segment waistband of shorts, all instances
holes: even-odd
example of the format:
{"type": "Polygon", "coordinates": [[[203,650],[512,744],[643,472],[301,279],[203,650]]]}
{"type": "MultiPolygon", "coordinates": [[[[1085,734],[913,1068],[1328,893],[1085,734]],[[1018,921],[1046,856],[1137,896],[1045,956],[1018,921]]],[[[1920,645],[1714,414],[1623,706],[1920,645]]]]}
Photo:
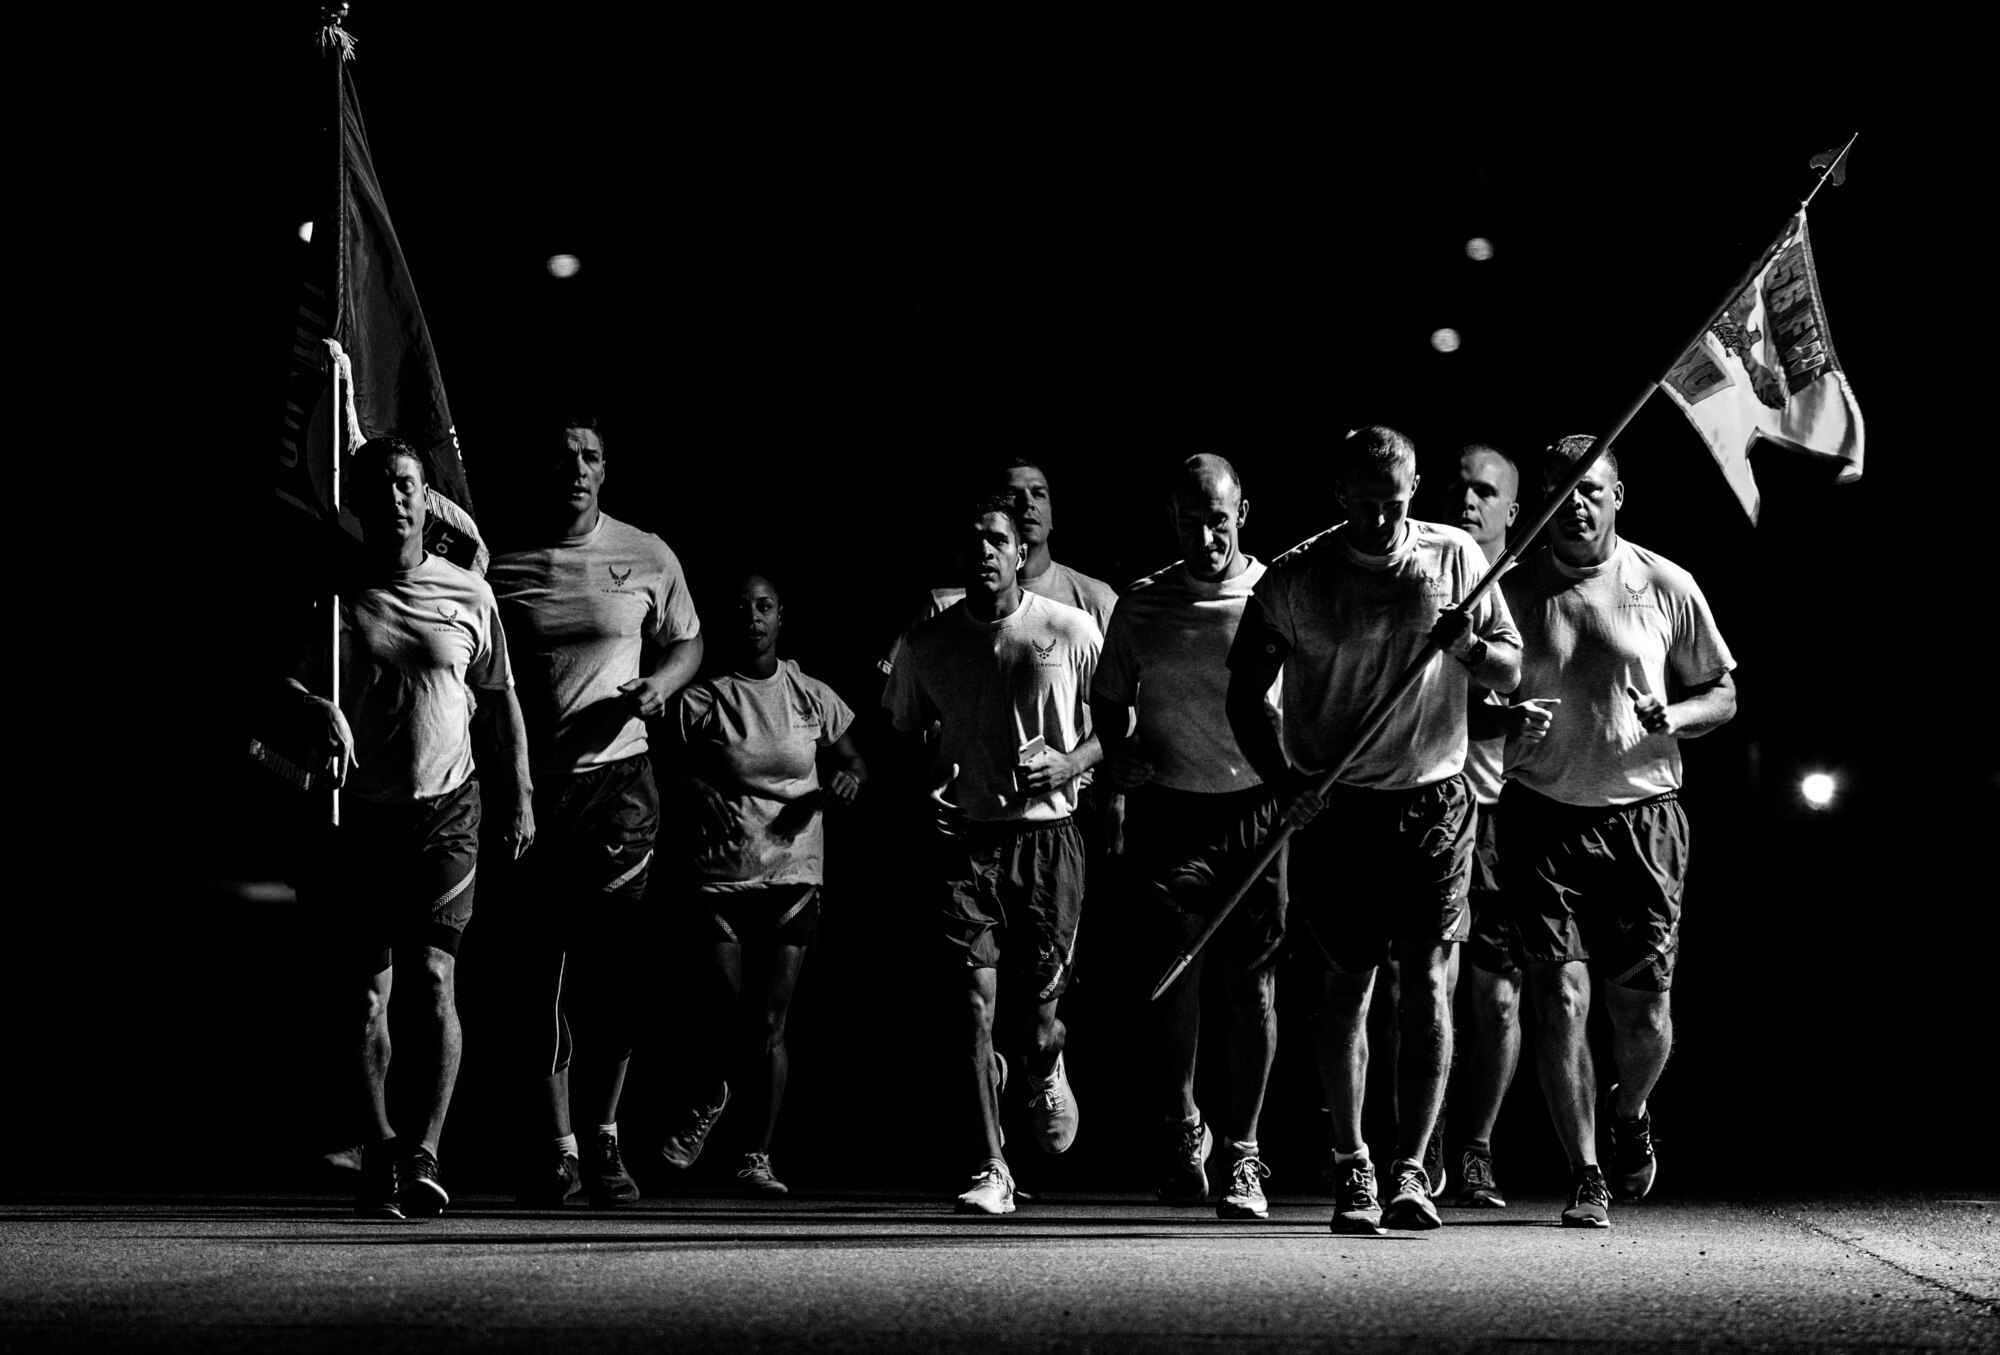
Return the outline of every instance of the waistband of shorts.
{"type": "Polygon", "coordinates": [[[636,764],[647,764],[651,761],[649,752],[639,752],[620,759],[579,769],[543,771],[536,771],[532,773],[537,782],[547,779],[551,781],[560,778],[577,779],[609,775],[633,770],[636,764]]]}
{"type": "Polygon", "coordinates": [[[983,836],[991,838],[1018,836],[1045,831],[1063,830],[1074,827],[1074,815],[1066,815],[1054,820],[1017,820],[973,821],[967,827],[968,836],[983,836]]]}
{"type": "Polygon", "coordinates": [[[1585,817],[1605,816],[1677,803],[1679,798],[1678,789],[1640,800],[1615,804],[1593,805],[1576,805],[1558,800],[1517,784],[1502,798],[1510,809],[1585,817]]]}

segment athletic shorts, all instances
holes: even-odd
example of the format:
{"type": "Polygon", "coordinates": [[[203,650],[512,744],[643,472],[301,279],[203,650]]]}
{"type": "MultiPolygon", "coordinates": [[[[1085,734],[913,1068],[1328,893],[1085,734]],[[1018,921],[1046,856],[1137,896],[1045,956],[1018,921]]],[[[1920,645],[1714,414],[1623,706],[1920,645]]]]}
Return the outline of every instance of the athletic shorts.
{"type": "Polygon", "coordinates": [[[1331,972],[1360,975],[1389,959],[1392,945],[1427,949],[1457,940],[1463,924],[1475,832],[1472,794],[1462,774],[1410,790],[1381,790],[1334,786],[1326,798],[1326,808],[1293,838],[1289,874],[1302,950],[1331,972]]]}
{"type": "Polygon", "coordinates": [[[941,910],[947,942],[965,968],[1001,968],[1027,978],[1041,1003],[1060,998],[1072,975],[1074,950],[1085,884],[1085,847],[1082,834],[1070,817],[1048,822],[972,823],[964,837],[940,845],[944,856],[941,910]]]}
{"type": "Polygon", "coordinates": [[[1586,961],[1605,982],[1639,991],[1669,991],[1678,950],[1678,932],[1690,836],[1685,813],[1673,793],[1622,806],[1570,806],[1515,785],[1506,792],[1510,862],[1510,904],[1525,960],[1586,961]]]}
{"type": "MultiPolygon", "coordinates": [[[[1194,793],[1149,784],[1128,794],[1125,827],[1126,862],[1135,890],[1154,913],[1175,919],[1189,915],[1209,918],[1239,884],[1279,818],[1275,793],[1261,786],[1223,793],[1194,793]]],[[[1276,961],[1285,935],[1287,904],[1285,867],[1288,845],[1267,865],[1210,943],[1239,968],[1260,969],[1276,961]]]]}
{"type": "Polygon", "coordinates": [[[473,909],[481,804],[477,778],[469,778],[459,788],[433,799],[408,803],[377,803],[352,794],[340,797],[341,826],[333,830],[329,880],[335,904],[351,925],[349,932],[357,959],[370,975],[389,968],[399,947],[421,954],[427,945],[456,956],[473,909]]]}
{"type": "Polygon", "coordinates": [[[693,925],[699,943],[807,947],[815,940],[820,912],[821,885],[813,883],[760,884],[723,891],[699,891],[695,897],[693,925]]]}
{"type": "Polygon", "coordinates": [[[639,901],[645,893],[660,820],[660,801],[648,755],[641,754],[575,773],[537,773],[534,797],[535,841],[516,869],[507,869],[509,893],[517,884],[528,907],[546,903],[568,908],[573,900],[590,897],[639,901]]]}
{"type": "Polygon", "coordinates": [[[1476,804],[1476,829],[1466,914],[1465,959],[1489,973],[1506,973],[1519,967],[1517,933],[1502,893],[1498,857],[1499,814],[1497,804],[1476,804]]]}

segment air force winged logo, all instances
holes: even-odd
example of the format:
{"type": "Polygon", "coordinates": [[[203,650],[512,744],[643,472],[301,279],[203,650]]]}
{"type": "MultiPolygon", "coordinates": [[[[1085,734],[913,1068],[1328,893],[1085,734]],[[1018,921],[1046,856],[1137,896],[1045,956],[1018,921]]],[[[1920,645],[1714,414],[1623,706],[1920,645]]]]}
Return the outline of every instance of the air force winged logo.
{"type": "Polygon", "coordinates": [[[443,624],[433,623],[430,628],[437,631],[449,632],[454,631],[462,618],[459,609],[449,604],[441,603],[435,605],[434,609],[443,624]]]}
{"type": "Polygon", "coordinates": [[[1051,667],[1060,666],[1054,658],[1059,642],[1053,638],[1046,644],[1031,640],[1030,644],[1035,654],[1037,666],[1047,666],[1051,667]]]}
{"type": "Polygon", "coordinates": [[[607,570],[612,580],[614,587],[622,587],[631,576],[632,568],[628,566],[622,573],[613,566],[607,565],[607,570]]]}
{"type": "Polygon", "coordinates": [[[1636,584],[1627,583],[1621,578],[1620,582],[1626,597],[1624,606],[1633,607],[1646,607],[1654,604],[1651,594],[1651,580],[1642,580],[1636,584]]]}

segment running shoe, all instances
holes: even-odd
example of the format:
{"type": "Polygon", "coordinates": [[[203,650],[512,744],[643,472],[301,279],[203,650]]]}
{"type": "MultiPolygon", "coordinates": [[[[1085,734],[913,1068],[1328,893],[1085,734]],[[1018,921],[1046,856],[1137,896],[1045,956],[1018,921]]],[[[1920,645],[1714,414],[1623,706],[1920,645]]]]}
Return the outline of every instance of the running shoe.
{"type": "Polygon", "coordinates": [[[516,1204],[527,1208],[561,1208],[566,1200],[579,1193],[582,1188],[579,1158],[557,1147],[552,1151],[546,1164],[537,1168],[532,1175],[524,1179],[516,1194],[516,1204]]]}
{"type": "Polygon", "coordinates": [[[988,1161],[975,1175],[969,1189],[957,1197],[955,1212],[960,1214],[1003,1215],[1015,1211],[1015,1190],[1013,1181],[1004,1164],[996,1159],[988,1161]]]}
{"type": "Polygon", "coordinates": [[[1643,1198],[1650,1192],[1656,1176],[1657,1164],[1649,1111],[1634,1120],[1619,1119],[1612,1113],[1611,1104],[1619,1084],[1613,1083],[1606,1091],[1598,1116],[1601,1138],[1599,1149],[1607,1168],[1605,1174],[1614,1198],[1621,1201],[1635,1201],[1643,1198]]]}
{"type": "Polygon", "coordinates": [[[400,1168],[398,1199],[405,1214],[411,1216],[437,1216],[449,1205],[449,1197],[439,1178],[439,1164],[434,1154],[419,1145],[404,1158],[400,1168]]]}
{"type": "Polygon", "coordinates": [[[360,1144],[326,1153],[321,1159],[327,1168],[340,1173],[357,1172],[361,1170],[364,1147],[360,1144]]]}
{"type": "Polygon", "coordinates": [[[1169,1117],[1167,1129],[1168,1144],[1166,1170],[1158,1189],[1158,1196],[1162,1202],[1174,1205],[1191,1205],[1207,1201],[1210,1193],[1206,1170],[1206,1162],[1213,1145],[1212,1131],[1204,1121],[1198,1119],[1191,1124],[1176,1117],[1169,1117]]]}
{"type": "Polygon", "coordinates": [[[1268,1219],[1268,1205],[1260,1180],[1270,1176],[1270,1170],[1255,1150],[1240,1152],[1232,1150],[1233,1159],[1230,1168],[1230,1186],[1215,1207],[1219,1219],[1268,1219]]]}
{"type": "Polygon", "coordinates": [[[773,1197],[788,1195],[788,1187],[773,1175],[769,1153],[752,1152],[744,1154],[744,1165],[737,1173],[741,1189],[748,1194],[773,1197]]]}
{"type": "Polygon", "coordinates": [[[1607,1208],[1611,1198],[1601,1167],[1593,1163],[1573,1167],[1571,1201],[1561,1216],[1561,1226],[1603,1229],[1611,1227],[1607,1208]]]}
{"type": "Polygon", "coordinates": [[[721,1101],[710,1107],[690,1109],[680,1127],[666,1137],[660,1148],[660,1155],[672,1166],[682,1169],[690,1167],[699,1156],[709,1134],[729,1101],[729,1087],[724,1082],[721,1101]]]}
{"type": "Polygon", "coordinates": [[[1462,1155],[1461,1175],[1462,1182],[1454,1203],[1461,1208],[1506,1208],[1506,1202],[1497,1185],[1490,1153],[1467,1149],[1462,1155]]]}
{"type": "Polygon", "coordinates": [[[614,1133],[599,1131],[592,1146],[588,1185],[590,1206],[597,1209],[620,1207],[636,1203],[642,1197],[638,1185],[623,1165],[618,1137],[614,1133]]]}
{"type": "Polygon", "coordinates": [[[1381,1220],[1383,1228],[1402,1230],[1428,1230],[1440,1227],[1442,1222],[1433,1199],[1428,1178],[1420,1162],[1403,1158],[1393,1165],[1395,1188],[1392,1196],[1383,1210],[1381,1220]]]}
{"type": "Polygon", "coordinates": [[[367,1219],[401,1220],[406,1217],[399,1202],[400,1166],[397,1146],[392,1139],[381,1143],[366,1146],[362,1152],[355,1206],[356,1214],[367,1219]]]}
{"type": "Polygon", "coordinates": [[[1058,1053],[1053,1069],[1046,1079],[1038,1081],[1028,1103],[1039,1147],[1049,1154],[1060,1154],[1071,1146],[1077,1131],[1079,1115],[1075,1099],[1067,1077],[1063,1055],[1058,1053]]]}
{"type": "Polygon", "coordinates": [[[1330,1230],[1336,1234],[1380,1235],[1383,1212],[1377,1199],[1375,1174],[1372,1162],[1365,1158],[1358,1158],[1346,1164],[1334,1163],[1329,1172],[1335,1195],[1335,1211],[1330,1221],[1330,1230]]]}

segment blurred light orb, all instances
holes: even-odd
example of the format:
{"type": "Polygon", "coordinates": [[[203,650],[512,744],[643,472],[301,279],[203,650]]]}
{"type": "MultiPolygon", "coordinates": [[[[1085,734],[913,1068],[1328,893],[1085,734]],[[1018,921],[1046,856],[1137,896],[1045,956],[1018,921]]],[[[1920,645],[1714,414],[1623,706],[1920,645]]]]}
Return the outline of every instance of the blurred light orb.
{"type": "Polygon", "coordinates": [[[1461,347],[1461,337],[1455,329],[1442,328],[1433,332],[1430,338],[1431,346],[1440,353],[1453,353],[1461,347]]]}
{"type": "Polygon", "coordinates": [[[1837,787],[1834,776],[1824,773],[1813,773],[1804,777],[1801,783],[1801,794],[1808,805],[1816,809],[1823,809],[1830,805],[1835,795],[1837,787]]]}
{"type": "Polygon", "coordinates": [[[300,224],[297,230],[297,236],[301,241],[310,243],[313,235],[314,223],[309,220],[300,224]]]}
{"type": "Polygon", "coordinates": [[[576,256],[568,254],[559,254],[550,257],[545,264],[550,276],[560,279],[566,279],[575,276],[580,268],[580,261],[576,256]]]}
{"type": "Polygon", "coordinates": [[[1464,247],[1465,253],[1469,259],[1483,262],[1491,259],[1494,254],[1494,248],[1490,240],[1483,237],[1474,237],[1466,242],[1464,247]]]}

